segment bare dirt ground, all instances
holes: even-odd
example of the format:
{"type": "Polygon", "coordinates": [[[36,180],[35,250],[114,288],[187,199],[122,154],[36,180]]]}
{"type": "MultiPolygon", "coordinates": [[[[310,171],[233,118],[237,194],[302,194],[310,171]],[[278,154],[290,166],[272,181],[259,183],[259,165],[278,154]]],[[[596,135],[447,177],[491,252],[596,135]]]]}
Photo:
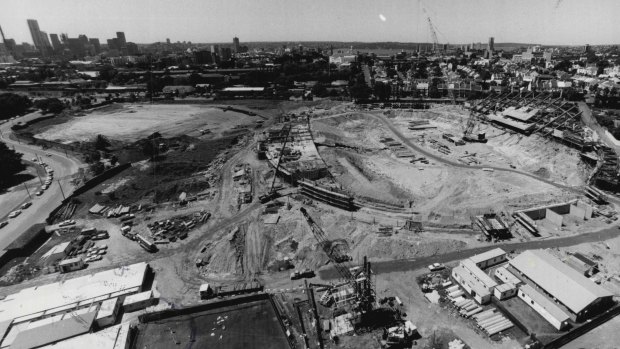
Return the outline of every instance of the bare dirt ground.
{"type": "MultiPolygon", "coordinates": [[[[541,137],[537,135],[527,136],[509,133],[490,124],[479,123],[473,132],[484,132],[489,141],[485,144],[481,143],[468,143],[463,146],[454,146],[446,141],[442,141],[450,146],[451,154],[445,157],[456,161],[466,155],[476,154],[472,158],[478,161],[481,165],[504,167],[512,166],[517,169],[533,173],[561,184],[576,186],[583,185],[588,174],[588,169],[581,161],[577,150],[541,137]]],[[[442,134],[448,133],[458,137],[462,137],[467,121],[468,113],[459,106],[438,106],[426,111],[397,111],[392,121],[400,127],[401,131],[415,140],[424,139],[421,143],[427,146],[430,139],[442,140],[442,134]],[[413,120],[428,120],[430,124],[437,128],[424,130],[408,130],[408,123],[413,120]]]]}
{"type": "Polygon", "coordinates": [[[199,129],[208,129],[212,132],[209,137],[217,137],[239,125],[247,125],[257,120],[257,117],[251,117],[245,114],[222,110],[211,106],[189,104],[185,105],[168,104],[115,104],[92,112],[81,117],[75,117],[63,124],[55,125],[41,131],[36,137],[51,140],[58,140],[62,142],[85,141],[91,140],[99,133],[112,139],[131,142],[143,138],[155,132],[159,132],[162,136],[167,137],[181,135],[200,136],[199,129]]]}
{"type": "MultiPolygon", "coordinates": [[[[313,131],[328,142],[336,141],[357,149],[320,147],[320,152],[342,187],[353,195],[368,199],[402,206],[412,201],[412,208],[420,213],[422,217],[444,223],[468,221],[470,215],[496,211],[509,211],[574,198],[573,194],[528,177],[501,172],[488,172],[458,168],[436,163],[431,160],[429,164],[410,163],[411,158],[399,158],[380,141],[383,137],[393,137],[389,130],[377,121],[358,113],[349,113],[329,118],[324,118],[313,121],[313,131]]],[[[494,165],[500,165],[499,148],[510,162],[504,162],[505,167],[513,163],[526,163],[529,168],[538,170],[545,164],[544,172],[552,178],[568,173],[581,174],[583,165],[579,165],[578,154],[563,146],[551,143],[548,147],[562,147],[565,153],[551,149],[546,152],[531,149],[523,155],[525,142],[532,148],[536,140],[526,138],[514,144],[501,143],[495,138],[488,144],[469,144],[459,147],[451,146],[452,155],[436,154],[455,160],[457,152],[480,153],[484,147],[485,157],[478,157],[484,165],[484,159],[495,161],[494,165]]],[[[407,122],[413,118],[429,118],[431,122],[455,134],[463,118],[456,109],[447,111],[401,112],[393,121],[407,130],[407,122]]],[[[435,130],[414,132],[426,132],[425,138],[415,138],[423,146],[430,144],[429,139],[433,138],[441,142],[441,131],[435,130]]]]}

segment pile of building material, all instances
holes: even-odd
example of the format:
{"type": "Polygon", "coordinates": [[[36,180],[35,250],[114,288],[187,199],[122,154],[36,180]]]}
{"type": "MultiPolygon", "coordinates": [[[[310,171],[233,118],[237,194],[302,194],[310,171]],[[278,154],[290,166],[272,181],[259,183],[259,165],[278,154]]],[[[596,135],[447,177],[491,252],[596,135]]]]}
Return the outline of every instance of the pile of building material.
{"type": "Polygon", "coordinates": [[[147,225],[154,240],[156,242],[160,240],[166,240],[173,242],[179,239],[185,239],[188,232],[197,226],[206,222],[210,218],[211,213],[202,211],[204,212],[197,212],[191,215],[179,216],[164,220],[157,221],[147,225]]]}
{"type": "Polygon", "coordinates": [[[595,203],[600,204],[607,204],[609,201],[607,197],[604,193],[597,189],[593,187],[589,186],[587,186],[585,192],[586,197],[587,197],[595,202],[595,203]]]}
{"type": "Polygon", "coordinates": [[[380,225],[378,228],[377,234],[378,234],[382,236],[390,236],[393,234],[394,230],[392,226],[386,226],[380,225]]]}
{"type": "Polygon", "coordinates": [[[409,121],[408,129],[411,130],[421,130],[425,129],[436,128],[436,126],[434,126],[430,125],[429,120],[411,120],[413,121],[409,121]]]}
{"type": "Polygon", "coordinates": [[[436,140],[432,139],[430,139],[429,142],[431,147],[442,153],[446,155],[449,155],[451,152],[450,148],[447,146],[441,143],[436,140]]]}
{"type": "Polygon", "coordinates": [[[75,212],[77,205],[76,203],[70,202],[62,207],[54,216],[54,220],[56,221],[63,220],[67,220],[71,218],[75,212]]]}
{"type": "Polygon", "coordinates": [[[481,312],[471,317],[475,320],[478,327],[483,330],[490,336],[505,330],[512,328],[515,325],[500,312],[497,312],[496,308],[492,308],[481,312]]]}
{"type": "Polygon", "coordinates": [[[458,310],[459,308],[459,314],[464,317],[468,318],[483,311],[483,308],[477,305],[477,304],[474,300],[468,299],[463,298],[462,295],[465,294],[461,291],[453,291],[452,295],[461,294],[453,298],[453,303],[458,310]]]}
{"type": "Polygon", "coordinates": [[[119,206],[113,209],[111,208],[107,210],[107,218],[117,217],[131,213],[130,212],[130,208],[129,206],[119,205],[119,206]]]}
{"type": "Polygon", "coordinates": [[[249,164],[244,164],[235,166],[232,176],[233,178],[233,186],[238,195],[237,200],[237,204],[240,205],[246,203],[251,203],[252,199],[253,181],[252,170],[249,164]]]}

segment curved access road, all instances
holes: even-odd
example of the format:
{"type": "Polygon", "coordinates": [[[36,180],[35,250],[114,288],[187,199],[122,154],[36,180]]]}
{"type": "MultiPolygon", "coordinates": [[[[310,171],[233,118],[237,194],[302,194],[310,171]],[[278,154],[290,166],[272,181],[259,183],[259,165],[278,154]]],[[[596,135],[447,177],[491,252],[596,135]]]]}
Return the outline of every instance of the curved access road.
{"type": "Polygon", "coordinates": [[[556,183],[529,173],[510,168],[487,166],[471,166],[452,161],[441,157],[430,152],[414,144],[403,134],[386,118],[382,115],[367,113],[362,114],[377,119],[387,126],[390,130],[400,141],[413,150],[423,154],[427,157],[433,159],[438,162],[451,166],[468,169],[492,169],[498,171],[509,172],[529,177],[535,180],[554,186],[554,187],[579,193],[583,193],[583,189],[579,187],[568,186],[556,183]]]}
{"type": "MultiPolygon", "coordinates": [[[[440,255],[425,257],[393,260],[387,261],[372,262],[372,268],[375,274],[406,271],[424,268],[433,263],[444,263],[464,259],[487,251],[499,247],[507,251],[517,250],[538,249],[573,246],[584,243],[593,242],[599,242],[615,238],[620,236],[620,231],[619,227],[615,226],[596,232],[561,238],[512,243],[501,243],[458,251],[451,252],[440,255]]],[[[318,272],[322,279],[337,279],[341,277],[336,270],[332,266],[318,272]]]]}
{"type": "MultiPolygon", "coordinates": [[[[4,217],[0,217],[0,221],[8,220],[9,224],[0,230],[0,251],[4,250],[13,240],[33,225],[37,223],[43,223],[48,216],[63,200],[63,195],[68,196],[73,192],[74,186],[71,182],[72,176],[77,173],[82,164],[79,160],[69,157],[63,152],[51,149],[44,150],[39,147],[21,142],[11,138],[13,121],[0,124],[0,140],[23,155],[23,159],[29,160],[38,157],[48,164],[54,171],[54,180],[48,189],[40,196],[34,195],[41,187],[37,185],[28,187],[32,200],[22,185],[12,189],[12,194],[18,192],[23,194],[23,200],[15,207],[11,207],[10,211],[16,209],[24,202],[32,201],[32,206],[24,210],[17,218],[8,219],[5,212],[4,217]]],[[[16,120],[24,121],[39,116],[30,114],[16,120]]],[[[2,195],[0,195],[0,202],[2,202],[2,195]]]]}

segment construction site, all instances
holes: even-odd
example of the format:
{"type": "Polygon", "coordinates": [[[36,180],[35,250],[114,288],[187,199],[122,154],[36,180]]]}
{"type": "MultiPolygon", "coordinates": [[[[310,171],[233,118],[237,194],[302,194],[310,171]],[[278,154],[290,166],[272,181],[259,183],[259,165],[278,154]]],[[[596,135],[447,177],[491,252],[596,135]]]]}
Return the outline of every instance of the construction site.
{"type": "MultiPolygon", "coordinates": [[[[98,182],[88,180],[63,203],[3,269],[1,282],[12,290],[146,261],[156,276],[158,305],[128,317],[137,333],[132,347],[168,347],[182,345],[241,346],[251,342],[262,348],[439,348],[512,348],[526,344],[531,336],[506,315],[496,327],[481,328],[460,318],[493,316],[498,311],[477,305],[475,297],[466,298],[459,282],[466,271],[459,261],[505,244],[507,250],[521,251],[557,241],[580,243],[598,239],[600,231],[615,239],[617,215],[612,190],[601,183],[613,173],[611,159],[595,133],[580,123],[580,107],[551,96],[526,93],[498,95],[465,105],[429,105],[427,109],[411,109],[404,105],[379,104],[362,106],[347,102],[244,102],[235,108],[252,114],[237,113],[222,106],[205,108],[205,114],[195,114],[199,106],[188,107],[176,128],[161,130],[154,124],[135,121],[131,133],[104,134],[112,143],[106,151],[117,156],[122,167],[112,167],[98,182]],[[160,148],[155,157],[139,152],[147,141],[160,148]],[[203,125],[215,125],[212,133],[190,132],[203,125]]],[[[91,122],[88,115],[72,120],[72,128],[46,124],[30,126],[26,131],[50,140],[82,134],[75,127],[91,122]]],[[[112,107],[93,113],[92,122],[103,122],[99,114],[123,113],[121,123],[146,108],[155,112],[159,105],[112,107]]],[[[600,286],[617,293],[618,272],[609,266],[600,286]]],[[[601,270],[616,257],[599,251],[601,270]]]]}

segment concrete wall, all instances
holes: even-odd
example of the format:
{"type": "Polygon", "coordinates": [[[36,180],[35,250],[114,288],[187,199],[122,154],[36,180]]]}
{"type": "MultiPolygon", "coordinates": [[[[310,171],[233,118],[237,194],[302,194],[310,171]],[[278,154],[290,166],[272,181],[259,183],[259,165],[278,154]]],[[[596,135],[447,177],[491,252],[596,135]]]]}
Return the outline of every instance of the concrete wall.
{"type": "Polygon", "coordinates": [[[559,228],[557,229],[561,228],[563,219],[562,215],[559,214],[550,209],[546,209],[546,215],[545,220],[553,226],[559,228]]]}
{"type": "Polygon", "coordinates": [[[546,208],[539,208],[541,209],[537,209],[525,211],[523,213],[527,216],[533,220],[540,220],[545,218],[546,216],[546,208]]]}
{"type": "Polygon", "coordinates": [[[585,213],[584,218],[585,219],[587,220],[592,218],[592,214],[593,210],[592,206],[589,205],[581,201],[577,201],[576,206],[584,209],[585,213]]]}
{"type": "Polygon", "coordinates": [[[558,214],[562,215],[569,214],[571,205],[570,203],[566,203],[566,204],[557,205],[548,207],[548,209],[553,211],[558,214]]]}
{"type": "Polygon", "coordinates": [[[571,205],[570,208],[570,215],[575,217],[579,219],[585,219],[585,209],[574,205],[571,205]]]}

